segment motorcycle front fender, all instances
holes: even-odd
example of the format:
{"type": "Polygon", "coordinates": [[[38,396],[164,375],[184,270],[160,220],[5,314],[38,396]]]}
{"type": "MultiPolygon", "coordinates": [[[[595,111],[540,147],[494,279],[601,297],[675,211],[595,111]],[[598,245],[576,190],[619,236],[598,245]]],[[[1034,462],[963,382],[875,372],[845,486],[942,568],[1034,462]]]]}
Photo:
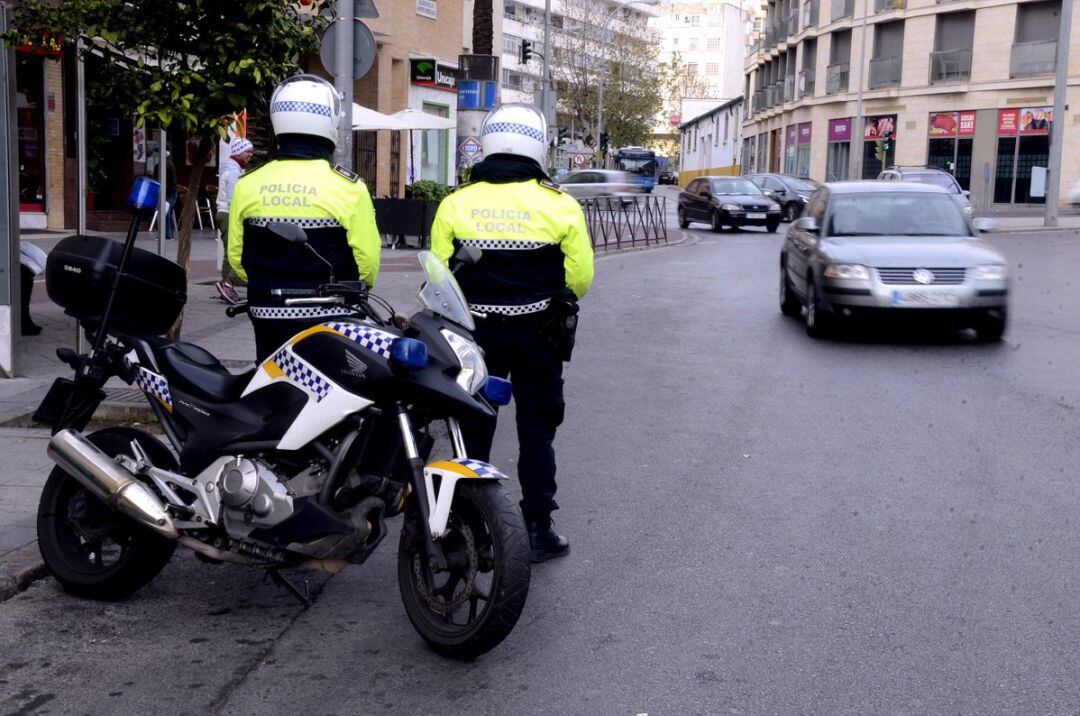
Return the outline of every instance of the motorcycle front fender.
{"type": "Polygon", "coordinates": [[[493,466],[485,462],[466,458],[455,458],[431,463],[424,467],[424,478],[430,512],[429,521],[429,529],[433,538],[438,539],[445,535],[457,482],[461,480],[505,480],[509,477],[493,466]],[[437,494],[435,488],[436,478],[438,478],[438,489],[437,494]]]}

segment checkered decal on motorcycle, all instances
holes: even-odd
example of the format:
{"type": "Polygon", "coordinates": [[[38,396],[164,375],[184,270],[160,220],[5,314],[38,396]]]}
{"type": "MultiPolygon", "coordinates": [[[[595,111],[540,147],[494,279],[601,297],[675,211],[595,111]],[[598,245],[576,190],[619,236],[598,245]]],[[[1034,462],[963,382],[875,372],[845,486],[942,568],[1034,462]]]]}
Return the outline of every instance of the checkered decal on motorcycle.
{"type": "Polygon", "coordinates": [[[286,376],[293,382],[300,386],[318,402],[322,401],[330,391],[332,386],[327,380],[294,355],[285,347],[278,351],[272,359],[286,376]]]}
{"type": "Polygon", "coordinates": [[[493,122],[483,126],[482,136],[489,134],[503,132],[524,135],[540,142],[545,142],[545,137],[541,131],[527,125],[511,122],[493,122]]]}
{"type": "Polygon", "coordinates": [[[300,112],[314,114],[331,118],[332,114],[330,107],[316,103],[297,101],[280,101],[273,104],[271,112],[300,112]]]}
{"type": "Polygon", "coordinates": [[[460,239],[459,242],[462,246],[474,247],[486,250],[527,250],[543,248],[556,245],[551,242],[536,240],[525,240],[481,239],[460,239]]]}
{"type": "Polygon", "coordinates": [[[495,467],[485,462],[464,458],[456,458],[448,461],[456,463],[473,471],[481,478],[487,478],[500,479],[508,477],[495,467]]]}
{"type": "Polygon", "coordinates": [[[250,317],[268,320],[278,319],[285,320],[339,316],[348,315],[355,311],[348,308],[316,307],[267,307],[251,306],[249,310],[250,317]]]}
{"type": "Polygon", "coordinates": [[[393,334],[360,324],[346,323],[330,323],[326,326],[348,338],[364,348],[386,359],[391,358],[391,346],[397,337],[393,334]]]}
{"type": "Polygon", "coordinates": [[[143,367],[140,367],[135,377],[136,384],[143,392],[159,401],[171,412],[173,406],[171,398],[171,393],[165,377],[143,367]]]}

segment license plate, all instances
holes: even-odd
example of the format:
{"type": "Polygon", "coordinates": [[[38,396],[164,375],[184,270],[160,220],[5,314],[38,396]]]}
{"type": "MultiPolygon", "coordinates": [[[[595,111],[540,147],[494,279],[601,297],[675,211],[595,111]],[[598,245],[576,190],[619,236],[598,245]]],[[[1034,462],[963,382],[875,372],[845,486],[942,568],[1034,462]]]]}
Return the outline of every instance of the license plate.
{"type": "Polygon", "coordinates": [[[749,219],[763,219],[767,218],[767,214],[763,213],[749,213],[745,216],[749,219]]]}
{"type": "Polygon", "coordinates": [[[955,293],[936,291],[916,291],[906,292],[894,291],[892,297],[892,306],[933,306],[954,307],[959,304],[959,297],[955,293]]]}

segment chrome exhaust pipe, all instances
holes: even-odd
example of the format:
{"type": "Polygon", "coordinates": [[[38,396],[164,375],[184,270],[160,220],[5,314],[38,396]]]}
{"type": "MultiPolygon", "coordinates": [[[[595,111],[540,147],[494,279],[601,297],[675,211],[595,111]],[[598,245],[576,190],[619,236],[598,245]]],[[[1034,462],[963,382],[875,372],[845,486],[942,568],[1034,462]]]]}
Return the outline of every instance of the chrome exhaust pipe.
{"type": "Polygon", "coordinates": [[[92,494],[112,508],[161,535],[174,540],[180,536],[174,522],[157,496],[131,473],[77,432],[66,428],[53,436],[48,445],[47,454],[56,464],[68,473],[92,494]]]}

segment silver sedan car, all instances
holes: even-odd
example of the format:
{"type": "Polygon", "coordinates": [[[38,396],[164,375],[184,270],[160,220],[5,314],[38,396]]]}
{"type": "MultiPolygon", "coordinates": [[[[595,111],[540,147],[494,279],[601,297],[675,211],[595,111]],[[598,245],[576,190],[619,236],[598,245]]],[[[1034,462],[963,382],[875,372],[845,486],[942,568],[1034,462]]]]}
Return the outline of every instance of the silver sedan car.
{"type": "Polygon", "coordinates": [[[641,187],[632,174],[623,171],[595,169],[586,169],[571,172],[559,180],[560,186],[565,192],[578,199],[593,197],[618,196],[644,193],[641,187]]]}
{"type": "Polygon", "coordinates": [[[974,329],[980,341],[998,341],[1006,328],[1009,287],[1007,263],[1003,256],[979,237],[980,220],[971,221],[945,189],[927,184],[873,181],[826,184],[813,194],[803,217],[790,226],[780,254],[780,307],[783,314],[803,317],[808,335],[818,337],[828,334],[839,322],[861,316],[901,316],[923,320],[939,319],[974,329]]]}

